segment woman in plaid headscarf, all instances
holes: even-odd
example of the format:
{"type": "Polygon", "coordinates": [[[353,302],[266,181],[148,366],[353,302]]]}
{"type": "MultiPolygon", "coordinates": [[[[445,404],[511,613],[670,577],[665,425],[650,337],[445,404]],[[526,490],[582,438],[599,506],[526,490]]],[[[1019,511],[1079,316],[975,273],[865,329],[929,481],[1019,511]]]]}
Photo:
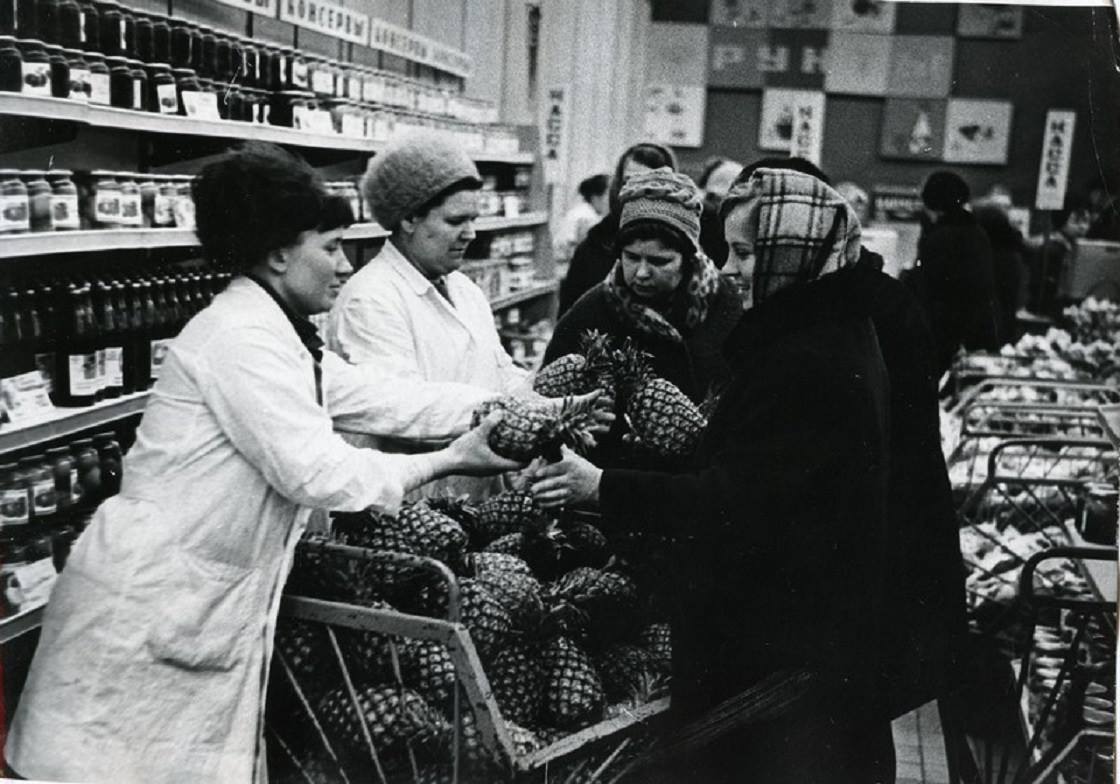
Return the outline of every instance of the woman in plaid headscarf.
{"type": "Polygon", "coordinates": [[[760,168],[730,191],[721,208],[730,253],[725,271],[739,274],[744,313],[724,346],[734,377],[712,416],[690,471],[670,473],[600,469],[569,452],[560,463],[538,469],[533,491],[543,505],[598,503],[606,531],[639,530],[669,535],[675,540],[671,618],[673,633],[672,713],[684,726],[720,717],[716,736],[636,773],[635,781],[686,782],[893,782],[894,763],[889,721],[882,717],[877,680],[885,586],[886,504],[889,405],[887,375],[866,304],[866,277],[856,266],[860,248],[859,221],[840,195],[816,178],[794,171],[760,168]],[[781,716],[758,722],[734,705],[766,677],[788,669],[812,673],[813,687],[781,716]]]}

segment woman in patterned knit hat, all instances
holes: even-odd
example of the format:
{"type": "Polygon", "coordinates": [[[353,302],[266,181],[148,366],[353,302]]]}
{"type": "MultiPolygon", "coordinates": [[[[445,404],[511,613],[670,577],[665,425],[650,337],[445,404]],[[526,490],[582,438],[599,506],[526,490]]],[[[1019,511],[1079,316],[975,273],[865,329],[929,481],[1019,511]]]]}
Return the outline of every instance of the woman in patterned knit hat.
{"type": "MultiPolygon", "coordinates": [[[[580,349],[581,337],[588,330],[596,330],[614,338],[617,344],[630,337],[638,348],[649,354],[653,373],[672,382],[697,404],[728,381],[730,368],[722,353],[723,342],[741,315],[734,286],[725,279],[699,246],[702,194],[690,178],[665,167],[631,176],[619,192],[619,231],[615,245],[616,262],[606,278],[590,290],[560,319],[544,357],[544,364],[580,349]]],[[[618,439],[607,436],[594,457],[600,465],[615,465],[624,459],[618,439]]]]}
{"type": "Polygon", "coordinates": [[[543,506],[597,504],[607,536],[638,530],[672,537],[673,557],[666,575],[673,649],[672,714],[683,730],[664,739],[655,758],[628,780],[646,782],[766,782],[860,784],[894,780],[893,746],[878,687],[884,622],[888,428],[888,378],[869,313],[866,271],[858,266],[861,227],[852,209],[837,192],[816,178],[796,171],[761,168],[731,190],[720,208],[730,251],[726,271],[736,271],[742,282],[742,316],[724,346],[734,377],[713,412],[689,470],[670,472],[601,469],[567,450],[562,461],[536,469],[532,491],[543,506]],[[807,675],[805,694],[762,720],[752,695],[762,681],[792,672],[807,675]]]}

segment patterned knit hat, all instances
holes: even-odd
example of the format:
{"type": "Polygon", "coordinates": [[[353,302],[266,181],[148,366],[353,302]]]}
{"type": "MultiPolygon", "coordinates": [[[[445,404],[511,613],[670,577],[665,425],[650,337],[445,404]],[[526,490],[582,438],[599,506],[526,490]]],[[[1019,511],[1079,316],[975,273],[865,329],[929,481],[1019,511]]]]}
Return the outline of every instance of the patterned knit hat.
{"type": "Polygon", "coordinates": [[[748,179],[734,186],[721,204],[721,217],[725,220],[736,207],[745,204],[750,205],[744,219],[753,226],[755,264],[752,283],[752,302],[757,304],[777,291],[790,286],[807,283],[858,261],[861,245],[861,228],[855,212],[840,194],[817,178],[793,170],[761,168],[754,171],[748,179]]]}
{"type": "Polygon", "coordinates": [[[395,230],[403,219],[448,187],[463,180],[472,180],[478,188],[481,184],[480,174],[470,157],[461,149],[441,136],[429,133],[419,133],[394,142],[373,157],[361,182],[361,190],[380,225],[388,230],[395,230]]]}
{"type": "Polygon", "coordinates": [[[691,179],[687,176],[664,167],[636,174],[627,179],[620,192],[619,199],[621,206],[620,229],[633,222],[641,220],[653,220],[662,222],[682,232],[690,241],[695,250],[699,251],[700,218],[702,209],[702,194],[691,179]]]}

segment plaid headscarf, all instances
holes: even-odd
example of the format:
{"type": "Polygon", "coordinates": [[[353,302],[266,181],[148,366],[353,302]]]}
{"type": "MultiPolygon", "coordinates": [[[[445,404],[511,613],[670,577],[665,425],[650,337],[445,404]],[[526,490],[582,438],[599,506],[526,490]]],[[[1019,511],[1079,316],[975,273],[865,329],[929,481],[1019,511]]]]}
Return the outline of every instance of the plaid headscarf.
{"type": "Polygon", "coordinates": [[[781,169],[759,168],[745,181],[734,186],[721,204],[721,217],[725,219],[733,208],[743,204],[749,204],[746,220],[753,224],[755,265],[752,284],[753,304],[757,304],[781,289],[810,282],[827,274],[856,263],[860,255],[861,231],[858,217],[843,197],[832,188],[816,178],[796,171],[781,169]]]}
{"type": "MultiPolygon", "coordinates": [[[[636,296],[625,283],[621,259],[616,263],[604,282],[604,289],[609,307],[621,318],[632,325],[640,332],[669,340],[675,343],[683,343],[682,334],[664,314],[646,304],[636,296]]],[[[692,272],[675,293],[668,312],[672,314],[684,313],[680,321],[690,330],[703,323],[718,292],[720,273],[714,263],[701,252],[695,254],[692,272]]]]}

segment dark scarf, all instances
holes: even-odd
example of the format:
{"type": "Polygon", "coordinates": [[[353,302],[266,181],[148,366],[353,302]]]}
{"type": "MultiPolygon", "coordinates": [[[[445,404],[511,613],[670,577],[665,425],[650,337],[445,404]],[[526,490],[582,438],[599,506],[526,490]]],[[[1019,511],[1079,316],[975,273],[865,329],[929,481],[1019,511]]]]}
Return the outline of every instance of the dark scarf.
{"type": "Polygon", "coordinates": [[[309,352],[317,364],[322,362],[324,342],[319,335],[316,327],[307,318],[300,315],[291,309],[267,283],[253,275],[247,275],[246,277],[259,285],[276,303],[282,311],[294,329],[300,341],[309,352]]]}
{"type": "Polygon", "coordinates": [[[666,315],[645,303],[634,294],[625,283],[621,261],[617,261],[604,282],[604,286],[607,302],[612,311],[624,321],[630,324],[640,333],[665,339],[675,343],[682,343],[684,338],[677,324],[690,331],[704,322],[719,291],[719,271],[711,260],[702,253],[697,253],[691,273],[674,294],[666,315]]]}

